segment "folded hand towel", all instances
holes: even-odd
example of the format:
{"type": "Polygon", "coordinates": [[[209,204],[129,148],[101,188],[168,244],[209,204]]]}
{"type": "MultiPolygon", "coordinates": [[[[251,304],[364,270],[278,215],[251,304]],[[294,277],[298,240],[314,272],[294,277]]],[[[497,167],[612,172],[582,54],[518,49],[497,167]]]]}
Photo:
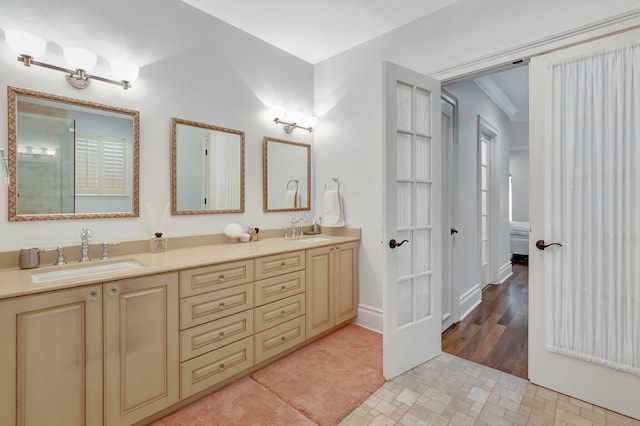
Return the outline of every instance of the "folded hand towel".
{"type": "Polygon", "coordinates": [[[343,215],[342,202],[339,191],[335,190],[326,190],[324,196],[324,208],[323,221],[322,225],[328,227],[340,227],[345,226],[345,224],[343,215]]]}
{"type": "Polygon", "coordinates": [[[284,204],[283,208],[296,208],[297,206],[297,191],[291,190],[287,190],[285,195],[284,204]]]}

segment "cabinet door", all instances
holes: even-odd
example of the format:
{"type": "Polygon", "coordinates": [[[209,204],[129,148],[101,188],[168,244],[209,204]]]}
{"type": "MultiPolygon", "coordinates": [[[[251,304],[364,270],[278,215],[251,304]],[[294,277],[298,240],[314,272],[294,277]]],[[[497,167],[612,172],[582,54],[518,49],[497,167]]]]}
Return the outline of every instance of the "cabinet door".
{"type": "Polygon", "coordinates": [[[104,284],[105,334],[105,423],[110,426],[117,425],[128,425],[145,418],[178,401],[179,393],[178,273],[164,274],[116,281],[104,284]]]}
{"type": "Polygon", "coordinates": [[[334,310],[336,324],[351,320],[357,316],[358,300],[358,280],[357,255],[357,247],[356,243],[345,243],[337,246],[335,251],[334,294],[335,305],[334,310]]]}
{"type": "Polygon", "coordinates": [[[306,306],[306,337],[309,338],[329,329],[334,325],[333,316],[333,289],[332,289],[334,261],[334,246],[327,246],[308,250],[306,256],[307,267],[306,306]]]}
{"type": "Polygon", "coordinates": [[[102,295],[100,285],[16,298],[0,302],[0,381],[0,425],[102,425],[102,295]]]}

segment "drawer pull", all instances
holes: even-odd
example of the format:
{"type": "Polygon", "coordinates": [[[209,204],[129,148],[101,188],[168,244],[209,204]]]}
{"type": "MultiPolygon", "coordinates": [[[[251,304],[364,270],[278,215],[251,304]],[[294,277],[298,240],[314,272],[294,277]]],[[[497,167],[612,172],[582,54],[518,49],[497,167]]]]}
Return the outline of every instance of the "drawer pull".
{"type": "Polygon", "coordinates": [[[282,285],[281,288],[282,291],[284,291],[288,288],[287,287],[286,285],[282,285]]]}
{"type": "Polygon", "coordinates": [[[283,268],[286,266],[286,262],[282,262],[281,264],[281,268],[282,266],[283,268]]]}
{"type": "Polygon", "coordinates": [[[219,367],[220,369],[224,369],[225,368],[225,364],[224,363],[220,363],[219,367]]]}
{"type": "Polygon", "coordinates": [[[286,310],[282,310],[281,313],[281,315],[286,315],[287,311],[286,313],[286,310]]]}
{"type": "Polygon", "coordinates": [[[224,338],[225,336],[225,334],[222,330],[219,334],[219,338],[224,338]]]}
{"type": "Polygon", "coordinates": [[[219,281],[224,281],[225,276],[222,274],[220,275],[219,276],[219,281]]]}
{"type": "Polygon", "coordinates": [[[220,302],[219,304],[219,308],[222,309],[224,309],[225,305],[224,302],[220,302]]]}
{"type": "Polygon", "coordinates": [[[280,340],[283,342],[287,341],[286,340],[286,337],[284,336],[282,336],[280,340]]]}

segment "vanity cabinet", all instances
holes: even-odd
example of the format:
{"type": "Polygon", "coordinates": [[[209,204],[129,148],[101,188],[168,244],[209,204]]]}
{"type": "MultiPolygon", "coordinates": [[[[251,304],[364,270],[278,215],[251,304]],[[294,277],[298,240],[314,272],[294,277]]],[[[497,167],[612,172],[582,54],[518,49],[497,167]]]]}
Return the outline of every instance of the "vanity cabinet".
{"type": "Polygon", "coordinates": [[[254,313],[255,334],[254,339],[255,365],[271,358],[304,342],[306,338],[305,327],[305,319],[306,305],[305,300],[306,280],[305,273],[306,261],[305,250],[256,258],[255,289],[256,306],[254,313]]]}
{"type": "Polygon", "coordinates": [[[105,424],[111,426],[133,424],[179,401],[179,344],[178,321],[178,272],[108,282],[104,284],[104,330],[105,424]]]}
{"type": "Polygon", "coordinates": [[[0,375],[0,425],[102,425],[103,392],[102,335],[102,289],[99,284],[60,291],[20,297],[0,302],[0,375]]]}
{"type": "Polygon", "coordinates": [[[357,247],[356,243],[351,242],[332,246],[321,247],[307,250],[307,264],[306,275],[307,279],[306,302],[306,335],[307,339],[327,331],[336,325],[357,317],[358,294],[357,247]]]}
{"type": "Polygon", "coordinates": [[[253,279],[254,260],[237,261],[180,271],[180,397],[185,398],[223,381],[251,367],[254,359],[253,345],[254,323],[253,311],[254,303],[253,279]]]}

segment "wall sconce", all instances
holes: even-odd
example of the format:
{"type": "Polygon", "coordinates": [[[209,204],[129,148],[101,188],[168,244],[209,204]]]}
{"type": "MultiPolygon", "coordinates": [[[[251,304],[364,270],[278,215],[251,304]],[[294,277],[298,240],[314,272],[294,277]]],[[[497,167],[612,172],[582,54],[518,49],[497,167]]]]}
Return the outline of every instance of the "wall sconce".
{"type": "Polygon", "coordinates": [[[6,41],[11,49],[18,55],[17,60],[23,63],[27,67],[34,65],[67,73],[66,79],[74,88],[83,89],[90,85],[90,80],[96,80],[121,86],[125,90],[129,89],[139,74],[139,68],[131,64],[116,62],[111,62],[111,69],[116,80],[87,73],[97,64],[97,56],[88,50],[76,47],[64,47],[63,52],[66,62],[73,68],[70,69],[34,60],[44,54],[46,48],[46,41],[36,36],[21,31],[7,30],[5,34],[6,41]]]}
{"type": "Polygon", "coordinates": [[[312,132],[314,127],[317,125],[318,119],[316,116],[303,116],[302,113],[295,111],[286,111],[282,106],[275,106],[269,109],[275,124],[282,124],[286,133],[290,134],[296,128],[300,128],[312,132]]]}

